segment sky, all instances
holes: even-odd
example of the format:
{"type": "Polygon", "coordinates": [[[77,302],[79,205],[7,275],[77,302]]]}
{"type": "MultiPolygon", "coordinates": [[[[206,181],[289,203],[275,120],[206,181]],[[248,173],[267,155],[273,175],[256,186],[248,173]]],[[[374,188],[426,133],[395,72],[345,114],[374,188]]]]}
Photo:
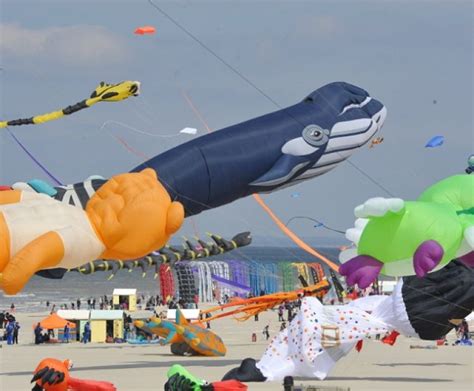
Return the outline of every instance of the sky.
{"type": "MultiPolygon", "coordinates": [[[[298,185],[263,197],[284,222],[296,215],[310,216],[342,231],[353,226],[353,208],[370,197],[390,195],[413,200],[428,186],[440,179],[463,171],[469,154],[474,153],[473,110],[473,2],[452,0],[322,1],[163,1],[153,0],[160,8],[283,107],[297,103],[312,91],[331,81],[347,81],[363,88],[386,105],[388,116],[381,134],[385,142],[374,148],[363,148],[350,159],[357,169],[345,162],[329,173],[298,185]],[[446,140],[442,148],[424,149],[425,141],[436,135],[444,135],[446,140]]],[[[136,150],[150,157],[188,140],[190,136],[173,136],[184,127],[196,127],[201,135],[207,132],[184,97],[189,97],[213,131],[278,109],[274,104],[215,58],[145,0],[60,1],[2,0],[0,8],[0,73],[1,79],[0,118],[7,120],[49,112],[86,98],[100,81],[140,80],[143,94],[136,98],[113,104],[100,104],[69,117],[43,125],[12,128],[15,134],[55,176],[65,183],[77,182],[93,174],[108,176],[129,170],[144,160],[125,149],[112,135],[121,137],[136,150]],[[134,28],[152,24],[158,31],[152,36],[133,35],[134,28]],[[110,121],[114,121],[157,136],[142,135],[110,121]]],[[[229,236],[244,230],[251,230],[260,245],[285,245],[289,242],[251,197],[187,220],[181,234],[216,232],[229,236]]],[[[50,180],[25,154],[3,129],[0,133],[0,184],[9,184],[34,178],[50,180]]],[[[314,244],[345,243],[344,236],[314,226],[311,221],[292,221],[294,231],[314,244]]]]}

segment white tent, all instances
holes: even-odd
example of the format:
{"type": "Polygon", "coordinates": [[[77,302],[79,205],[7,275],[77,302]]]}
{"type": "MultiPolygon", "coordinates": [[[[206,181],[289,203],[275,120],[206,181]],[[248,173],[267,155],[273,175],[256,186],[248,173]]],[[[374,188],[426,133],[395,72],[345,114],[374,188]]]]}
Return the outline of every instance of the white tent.
{"type": "Polygon", "coordinates": [[[137,289],[125,289],[117,288],[113,290],[113,295],[121,296],[125,296],[136,295],[137,289]]]}
{"type": "Polygon", "coordinates": [[[89,310],[57,310],[57,315],[64,319],[69,320],[89,320],[90,312],[89,310]]]}
{"type": "MultiPolygon", "coordinates": [[[[185,318],[189,320],[194,320],[199,319],[200,310],[198,309],[181,309],[181,311],[185,318]]],[[[167,312],[167,319],[170,320],[176,320],[176,310],[170,308],[167,312]]]]}

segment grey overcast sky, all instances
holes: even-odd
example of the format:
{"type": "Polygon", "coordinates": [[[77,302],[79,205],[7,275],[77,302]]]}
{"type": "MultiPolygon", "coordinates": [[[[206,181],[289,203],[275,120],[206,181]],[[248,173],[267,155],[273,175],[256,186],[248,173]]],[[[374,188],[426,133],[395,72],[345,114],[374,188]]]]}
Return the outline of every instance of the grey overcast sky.
{"type": "MultiPolygon", "coordinates": [[[[425,187],[446,176],[463,171],[469,154],[474,152],[473,111],[473,1],[438,0],[308,1],[156,1],[158,5],[282,106],[294,104],[311,91],[328,82],[342,80],[361,86],[387,106],[388,116],[382,132],[386,142],[372,149],[365,147],[352,157],[353,163],[394,195],[406,199],[415,198],[425,187]],[[434,135],[445,135],[445,145],[436,149],[424,149],[425,142],[434,135]]],[[[81,180],[92,174],[107,176],[129,170],[143,160],[125,149],[109,132],[121,137],[137,150],[152,156],[187,140],[189,136],[163,138],[141,135],[117,125],[100,126],[109,119],[157,135],[173,134],[185,126],[197,127],[201,134],[207,132],[184,99],[183,91],[189,95],[212,129],[218,129],[277,109],[274,105],[208,53],[144,0],[71,0],[53,1],[1,0],[1,119],[12,119],[47,112],[76,102],[89,95],[99,81],[138,80],[142,82],[142,96],[119,103],[98,105],[53,123],[12,129],[44,165],[66,184],[81,180]],[[140,25],[154,25],[157,31],[154,36],[136,36],[132,31],[140,25]]],[[[268,203],[284,221],[295,215],[308,215],[341,230],[353,224],[353,207],[368,198],[387,194],[346,162],[324,176],[264,197],[268,203]],[[297,199],[290,196],[295,192],[301,194],[297,199]]],[[[250,198],[197,216],[193,221],[200,232],[212,231],[229,235],[248,228],[259,238],[258,244],[272,245],[289,243],[254,201],[250,198]]],[[[0,131],[0,184],[35,178],[48,179],[4,131],[0,131]]],[[[333,237],[344,243],[343,238],[302,220],[291,225],[297,233],[317,244],[333,237]]],[[[189,235],[193,232],[192,221],[187,221],[182,232],[189,235]]]]}

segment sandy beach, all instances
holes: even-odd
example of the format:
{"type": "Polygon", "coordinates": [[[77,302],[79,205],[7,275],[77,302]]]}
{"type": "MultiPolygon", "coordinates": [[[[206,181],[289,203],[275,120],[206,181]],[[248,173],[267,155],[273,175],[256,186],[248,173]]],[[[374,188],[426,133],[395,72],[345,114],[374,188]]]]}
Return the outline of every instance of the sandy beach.
{"type": "MultiPolygon", "coordinates": [[[[134,346],[126,344],[79,344],[33,345],[32,325],[47,315],[46,311],[42,313],[17,313],[17,318],[22,326],[19,345],[9,346],[3,343],[0,352],[0,390],[28,390],[33,370],[42,358],[49,357],[74,360],[72,375],[76,377],[112,381],[120,391],[162,390],[166,379],[166,372],[173,363],[181,363],[194,374],[211,381],[220,379],[228,370],[238,365],[243,357],[259,358],[266,346],[262,333],[263,327],[269,323],[272,337],[279,331],[276,312],[262,313],[258,322],[252,320],[242,323],[229,318],[214,322],[212,327],[223,339],[229,350],[225,358],[177,357],[170,354],[169,347],[152,346],[134,346]],[[251,343],[251,335],[254,331],[257,335],[257,343],[251,343]]],[[[338,363],[328,379],[321,381],[306,379],[297,379],[295,383],[299,384],[349,388],[353,390],[450,390],[474,390],[474,350],[470,347],[444,346],[434,350],[410,349],[410,345],[434,346],[434,342],[400,338],[393,347],[371,340],[365,341],[361,353],[353,351],[338,363]]],[[[278,390],[283,389],[278,383],[249,383],[249,390],[278,390]]]]}

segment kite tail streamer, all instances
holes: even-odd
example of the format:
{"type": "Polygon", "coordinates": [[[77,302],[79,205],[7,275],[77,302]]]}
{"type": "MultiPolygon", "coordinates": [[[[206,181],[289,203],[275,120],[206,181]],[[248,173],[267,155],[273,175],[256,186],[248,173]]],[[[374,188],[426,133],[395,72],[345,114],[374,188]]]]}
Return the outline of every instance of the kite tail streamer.
{"type": "Polygon", "coordinates": [[[23,150],[37,166],[41,168],[46,175],[58,185],[63,185],[61,181],[54,176],[42,163],[38,161],[35,157],[26,147],[10,130],[10,129],[6,128],[7,131],[11,136],[14,140],[23,150]]]}
{"type": "Polygon", "coordinates": [[[258,194],[253,194],[254,198],[267,213],[281,230],[294,242],[301,248],[307,252],[318,258],[327,264],[332,270],[338,271],[339,267],[334,263],[324,256],[312,248],[302,240],[283,223],[273,212],[266,204],[258,194]]]}

